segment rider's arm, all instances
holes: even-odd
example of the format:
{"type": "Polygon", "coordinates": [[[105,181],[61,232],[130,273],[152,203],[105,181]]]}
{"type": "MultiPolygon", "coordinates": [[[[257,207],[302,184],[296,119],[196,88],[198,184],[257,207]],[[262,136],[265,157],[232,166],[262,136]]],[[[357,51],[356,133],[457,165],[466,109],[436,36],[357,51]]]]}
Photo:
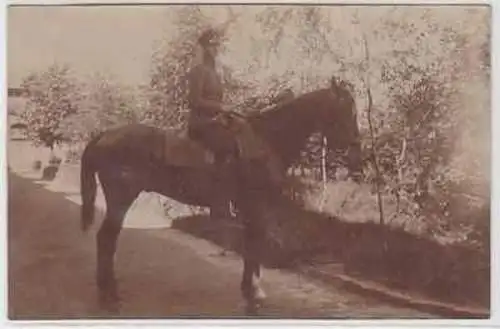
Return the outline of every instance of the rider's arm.
{"type": "Polygon", "coordinates": [[[222,103],[215,100],[208,99],[203,97],[203,93],[204,85],[206,82],[205,74],[205,70],[201,67],[195,67],[189,75],[189,94],[188,99],[190,108],[195,108],[207,111],[211,114],[215,114],[219,113],[223,110],[222,103]]]}

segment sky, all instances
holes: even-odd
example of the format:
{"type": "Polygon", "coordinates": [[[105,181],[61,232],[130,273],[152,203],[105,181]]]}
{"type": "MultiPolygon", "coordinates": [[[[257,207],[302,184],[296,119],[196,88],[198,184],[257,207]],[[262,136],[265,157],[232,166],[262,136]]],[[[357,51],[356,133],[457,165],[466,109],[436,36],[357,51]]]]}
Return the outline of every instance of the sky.
{"type": "MultiPolygon", "coordinates": [[[[44,70],[55,62],[69,64],[79,76],[98,72],[110,75],[122,83],[135,85],[147,82],[152,55],[156,42],[168,35],[172,28],[171,23],[174,6],[123,6],[23,6],[7,8],[7,80],[10,87],[18,87],[24,76],[34,71],[44,70]]],[[[236,12],[244,12],[248,15],[239,16],[238,21],[234,28],[237,32],[248,37],[248,27],[255,23],[250,11],[263,9],[262,7],[234,6],[236,12]],[[251,18],[252,22],[244,21],[251,18]]],[[[225,6],[204,6],[204,14],[220,21],[225,20],[225,6]]],[[[346,14],[344,8],[332,8],[333,20],[337,25],[346,14]]],[[[275,70],[279,66],[288,65],[283,61],[274,62],[275,70]]],[[[352,24],[348,24],[345,32],[357,32],[352,30],[352,24]]],[[[445,18],[457,18],[456,13],[445,15],[445,18]]],[[[239,39],[238,47],[244,47],[244,41],[239,39]]],[[[369,8],[370,17],[374,14],[374,7],[369,8]]],[[[442,8],[451,13],[452,8],[442,8]]],[[[236,61],[244,60],[238,55],[236,61]]],[[[254,38],[256,33],[250,33],[254,38]]]]}
{"type": "MultiPolygon", "coordinates": [[[[120,5],[116,6],[13,6],[7,9],[7,80],[10,87],[17,87],[24,77],[31,72],[45,69],[55,62],[69,64],[77,75],[83,76],[96,72],[107,74],[126,84],[135,85],[147,82],[152,54],[159,41],[173,35],[171,22],[177,6],[167,5],[120,5]]],[[[226,19],[226,6],[203,6],[204,15],[216,24],[226,19]]]]}
{"type": "Polygon", "coordinates": [[[24,76],[33,71],[43,70],[55,62],[69,64],[77,75],[84,75],[98,71],[98,72],[110,74],[123,83],[134,84],[146,81],[148,74],[151,56],[155,42],[161,38],[168,26],[170,7],[165,6],[75,7],[50,7],[35,6],[31,7],[9,7],[7,13],[7,79],[9,87],[18,87],[24,76]]]}

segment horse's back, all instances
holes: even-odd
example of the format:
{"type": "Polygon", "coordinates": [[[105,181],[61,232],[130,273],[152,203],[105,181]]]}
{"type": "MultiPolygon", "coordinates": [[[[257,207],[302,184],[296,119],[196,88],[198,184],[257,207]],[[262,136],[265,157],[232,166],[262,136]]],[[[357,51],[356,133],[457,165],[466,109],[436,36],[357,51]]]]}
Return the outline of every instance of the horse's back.
{"type": "Polygon", "coordinates": [[[159,165],[184,166],[191,167],[203,167],[209,165],[212,161],[211,157],[204,148],[194,141],[189,138],[185,130],[175,129],[163,129],[143,124],[131,124],[129,125],[121,126],[110,129],[101,134],[95,145],[101,157],[106,158],[108,161],[113,159],[134,163],[147,161],[159,165]]]}

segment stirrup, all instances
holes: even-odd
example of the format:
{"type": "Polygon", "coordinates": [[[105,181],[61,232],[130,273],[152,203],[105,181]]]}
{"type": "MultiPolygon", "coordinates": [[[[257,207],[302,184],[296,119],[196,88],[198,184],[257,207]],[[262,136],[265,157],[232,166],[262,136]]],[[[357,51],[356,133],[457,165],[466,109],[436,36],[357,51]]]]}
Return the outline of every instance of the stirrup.
{"type": "Polygon", "coordinates": [[[237,217],[238,213],[233,201],[230,201],[229,204],[229,212],[232,217],[237,217]]]}

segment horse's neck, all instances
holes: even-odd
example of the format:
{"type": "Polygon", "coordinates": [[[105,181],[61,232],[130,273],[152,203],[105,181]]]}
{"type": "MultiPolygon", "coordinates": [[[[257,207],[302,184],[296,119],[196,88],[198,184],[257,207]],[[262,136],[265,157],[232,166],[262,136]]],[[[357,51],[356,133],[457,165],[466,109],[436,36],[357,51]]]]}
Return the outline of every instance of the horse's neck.
{"type": "Polygon", "coordinates": [[[300,157],[301,150],[304,148],[309,137],[316,131],[318,126],[317,117],[310,111],[306,112],[307,108],[298,106],[288,111],[283,111],[274,115],[270,115],[262,120],[257,126],[258,132],[263,135],[271,148],[280,158],[284,165],[288,168],[294,161],[300,157]]]}

